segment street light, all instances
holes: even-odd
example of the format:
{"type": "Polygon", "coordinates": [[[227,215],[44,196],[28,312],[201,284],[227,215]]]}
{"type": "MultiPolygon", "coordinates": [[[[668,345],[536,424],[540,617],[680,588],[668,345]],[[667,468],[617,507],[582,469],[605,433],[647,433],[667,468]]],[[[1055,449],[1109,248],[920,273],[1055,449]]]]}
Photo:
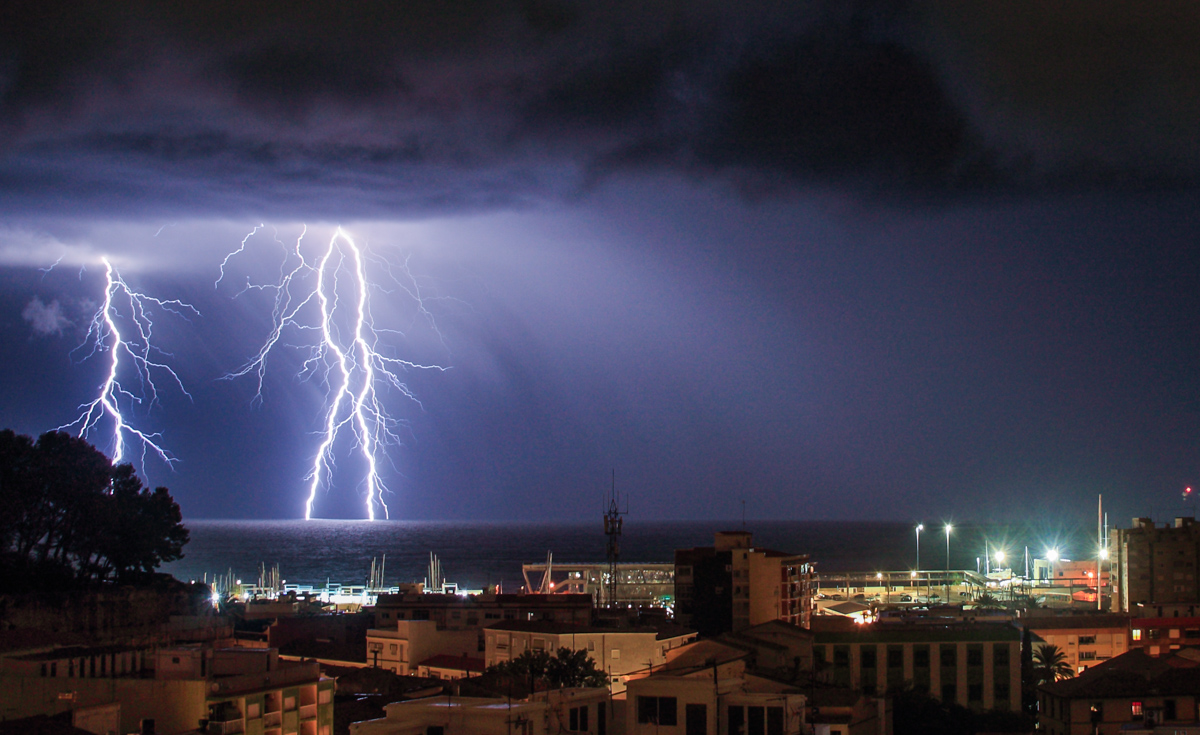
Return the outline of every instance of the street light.
{"type": "Polygon", "coordinates": [[[919,542],[920,534],[923,529],[923,524],[919,524],[915,527],[916,539],[916,568],[919,572],[920,568],[920,547],[919,542]]]}
{"type": "Polygon", "coordinates": [[[950,535],[952,530],[952,526],[950,523],[946,523],[944,527],[946,538],[946,567],[945,590],[945,599],[948,604],[950,601],[949,589],[950,553],[950,535]]]}
{"type": "MultiPolygon", "coordinates": [[[[1003,569],[1003,564],[1005,560],[1006,556],[1005,552],[1002,550],[997,550],[995,553],[995,558],[997,565],[997,573],[1003,569]]],[[[1012,600],[1011,590],[1010,586],[1009,593],[1009,599],[1012,600]]],[[[1010,577],[1011,579],[1011,572],[1010,577]]]]}

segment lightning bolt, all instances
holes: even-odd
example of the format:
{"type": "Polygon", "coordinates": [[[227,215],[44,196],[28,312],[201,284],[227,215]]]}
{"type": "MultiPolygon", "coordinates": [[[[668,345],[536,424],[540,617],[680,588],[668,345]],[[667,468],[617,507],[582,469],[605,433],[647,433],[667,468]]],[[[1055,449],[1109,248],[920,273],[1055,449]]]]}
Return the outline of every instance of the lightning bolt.
{"type": "Polygon", "coordinates": [[[159,400],[155,375],[169,378],[186,397],[192,398],[176,373],[157,356],[170,356],[153,346],[154,323],[150,313],[156,308],[186,319],[188,314],[199,316],[199,311],[183,301],[158,299],[131,289],[108,259],[104,257],[106,285],[102,302],[90,321],[88,333],[79,349],[91,346],[83,361],[97,354],[107,354],[109,369],[94,401],[80,405],[82,413],[75,421],[59,426],[59,430],[77,429],[79,436],[86,438],[106,420],[112,425],[111,453],[113,462],[118,464],[125,458],[127,437],[141,447],[140,462],[143,468],[147,452],[151,452],[170,467],[178,460],[161,446],[159,433],[145,433],[128,422],[121,407],[123,403],[130,407],[146,403],[150,408],[159,400]],[[131,376],[138,386],[136,390],[124,387],[120,379],[122,375],[131,376]],[[130,325],[129,333],[122,333],[119,323],[130,325]]]}
{"type": "MultiPolygon", "coordinates": [[[[306,226],[291,249],[286,247],[277,283],[265,284],[247,282],[241,293],[252,290],[275,292],[271,330],[254,357],[224,378],[233,380],[252,374],[258,385],[252,403],[261,404],[269,356],[284,344],[285,335],[302,337],[305,358],[298,376],[302,379],[317,377],[327,388],[320,440],[306,477],[305,520],[311,520],[319,490],[330,482],[336,469],[334,446],[341,434],[348,433],[366,466],[360,483],[365,497],[365,516],[370,520],[390,517],[385,497],[390,492],[381,473],[381,459],[387,457],[386,446],[402,444],[399,432],[406,424],[391,415],[384,400],[386,391],[393,390],[420,406],[420,402],[400,376],[410,370],[446,370],[439,365],[427,365],[386,355],[383,335],[403,333],[377,326],[371,307],[371,294],[379,289],[367,279],[368,253],[339,226],[321,252],[306,258],[303,248],[306,226]]],[[[419,312],[437,331],[431,313],[425,308],[419,288],[409,275],[407,285],[397,278],[391,263],[383,260],[392,279],[414,299],[419,312]]],[[[231,259],[246,250],[248,240],[264,226],[259,225],[243,239],[238,249],[225,257],[215,286],[220,284],[231,259]]]]}

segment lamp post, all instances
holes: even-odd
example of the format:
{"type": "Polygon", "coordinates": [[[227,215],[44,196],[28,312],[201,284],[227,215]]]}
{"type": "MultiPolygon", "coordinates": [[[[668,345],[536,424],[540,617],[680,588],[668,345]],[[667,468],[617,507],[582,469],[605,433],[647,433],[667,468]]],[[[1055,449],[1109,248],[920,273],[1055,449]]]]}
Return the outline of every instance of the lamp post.
{"type": "Polygon", "coordinates": [[[950,554],[950,536],[952,529],[952,524],[946,523],[944,527],[946,538],[946,562],[945,593],[945,599],[948,604],[950,601],[949,588],[950,554]]]}
{"type": "Polygon", "coordinates": [[[919,573],[920,567],[920,546],[919,544],[920,534],[923,529],[923,524],[919,524],[915,527],[916,539],[916,564],[915,568],[919,573]]]}
{"type": "MultiPolygon", "coordinates": [[[[1001,571],[1003,567],[1001,566],[1005,559],[1005,552],[1001,550],[997,550],[995,553],[995,558],[997,565],[997,572],[1001,571]]],[[[1010,601],[1011,599],[1011,589],[1010,591],[1010,601]]]]}

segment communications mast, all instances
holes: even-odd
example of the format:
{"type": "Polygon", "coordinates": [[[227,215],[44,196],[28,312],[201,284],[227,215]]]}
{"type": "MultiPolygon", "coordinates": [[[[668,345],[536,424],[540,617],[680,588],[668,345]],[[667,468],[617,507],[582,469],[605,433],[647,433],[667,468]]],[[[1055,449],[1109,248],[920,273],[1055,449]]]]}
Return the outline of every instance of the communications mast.
{"type": "Polygon", "coordinates": [[[620,553],[620,540],[622,533],[623,520],[621,516],[625,515],[627,511],[619,511],[619,498],[615,491],[615,468],[612,475],[612,486],[609,505],[604,517],[605,534],[607,538],[607,558],[609,567],[607,585],[608,590],[607,599],[609,607],[614,606],[617,600],[617,586],[618,564],[620,553]]]}

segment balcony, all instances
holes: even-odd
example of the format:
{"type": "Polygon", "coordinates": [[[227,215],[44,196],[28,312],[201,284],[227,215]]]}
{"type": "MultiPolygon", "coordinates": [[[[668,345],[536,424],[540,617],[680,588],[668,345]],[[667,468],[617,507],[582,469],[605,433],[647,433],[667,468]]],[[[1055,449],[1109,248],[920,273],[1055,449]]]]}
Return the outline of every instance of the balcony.
{"type": "Polygon", "coordinates": [[[318,704],[308,704],[300,706],[299,715],[301,721],[317,719],[318,704]]]}
{"type": "Polygon", "coordinates": [[[236,735],[245,732],[244,722],[239,719],[222,722],[209,721],[206,731],[206,735],[236,735]]]}
{"type": "Polygon", "coordinates": [[[280,728],[282,725],[282,712],[266,712],[263,717],[263,723],[264,729],[280,728]]]}

